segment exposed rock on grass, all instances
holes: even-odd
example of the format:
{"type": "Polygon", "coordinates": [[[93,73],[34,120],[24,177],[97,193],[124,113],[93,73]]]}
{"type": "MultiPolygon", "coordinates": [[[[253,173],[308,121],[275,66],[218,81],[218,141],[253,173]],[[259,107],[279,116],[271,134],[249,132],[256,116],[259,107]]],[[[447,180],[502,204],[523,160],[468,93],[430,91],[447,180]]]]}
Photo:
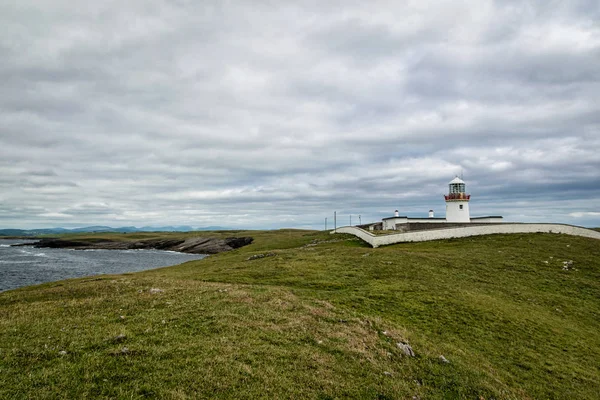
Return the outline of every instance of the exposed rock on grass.
{"type": "Polygon", "coordinates": [[[572,260],[568,260],[563,262],[563,270],[569,270],[573,268],[573,264],[574,264],[572,260]]]}
{"type": "Polygon", "coordinates": [[[259,259],[267,257],[271,257],[276,256],[276,254],[272,252],[268,252],[270,253],[266,253],[256,254],[251,256],[246,259],[248,261],[259,259]]]}
{"type": "Polygon", "coordinates": [[[412,348],[409,344],[401,342],[399,342],[398,344],[397,342],[398,349],[399,348],[403,351],[405,355],[412,357],[415,357],[415,354],[412,348]]]}
{"type": "Polygon", "coordinates": [[[120,334],[116,336],[112,339],[113,342],[118,343],[125,341],[127,338],[127,336],[123,334],[120,334]]]}
{"type": "Polygon", "coordinates": [[[353,238],[349,238],[345,239],[339,239],[323,240],[315,239],[309,243],[301,247],[305,248],[317,246],[317,245],[321,244],[336,243],[344,241],[350,241],[355,239],[353,238]]]}

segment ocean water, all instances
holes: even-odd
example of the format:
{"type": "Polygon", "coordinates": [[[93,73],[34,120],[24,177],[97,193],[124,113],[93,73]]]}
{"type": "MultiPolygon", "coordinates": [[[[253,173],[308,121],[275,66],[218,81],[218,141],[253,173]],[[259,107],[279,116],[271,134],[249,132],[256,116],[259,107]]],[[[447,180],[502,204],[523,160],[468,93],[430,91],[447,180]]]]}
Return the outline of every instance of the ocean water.
{"type": "Polygon", "coordinates": [[[187,261],[202,259],[206,255],[198,255],[156,250],[80,250],[35,248],[31,246],[19,247],[11,247],[12,244],[23,243],[32,243],[36,241],[0,239],[0,292],[7,290],[25,286],[66,279],[103,274],[113,274],[139,271],[180,264],[187,261]]]}

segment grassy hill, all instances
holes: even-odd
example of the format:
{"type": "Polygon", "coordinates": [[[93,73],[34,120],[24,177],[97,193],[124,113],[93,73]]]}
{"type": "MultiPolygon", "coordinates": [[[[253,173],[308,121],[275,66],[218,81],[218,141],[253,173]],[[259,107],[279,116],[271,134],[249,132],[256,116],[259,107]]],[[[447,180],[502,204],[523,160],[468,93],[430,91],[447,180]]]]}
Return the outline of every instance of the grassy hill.
{"type": "MultiPolygon", "coordinates": [[[[286,230],[269,232],[225,232],[201,234],[212,236],[250,235],[256,239],[252,245],[185,264],[139,273],[76,279],[0,293],[0,398],[298,398],[399,398],[540,399],[597,399],[600,379],[600,242],[592,239],[550,234],[495,235],[433,242],[402,244],[373,249],[350,236],[308,231],[286,230]],[[416,356],[407,356],[397,343],[409,343],[416,356]],[[573,261],[565,271],[563,261],[573,261]]],[[[187,233],[84,235],[132,240],[159,237],[185,237],[187,233]]]]}

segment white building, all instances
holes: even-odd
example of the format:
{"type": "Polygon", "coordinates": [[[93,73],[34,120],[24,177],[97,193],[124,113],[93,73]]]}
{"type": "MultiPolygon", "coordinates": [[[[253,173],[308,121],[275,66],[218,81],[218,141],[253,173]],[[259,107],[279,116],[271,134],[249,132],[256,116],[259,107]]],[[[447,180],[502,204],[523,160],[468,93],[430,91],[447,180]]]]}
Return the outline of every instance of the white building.
{"type": "Polygon", "coordinates": [[[429,210],[429,218],[410,218],[406,216],[400,216],[397,209],[393,217],[384,218],[380,224],[374,224],[368,226],[370,230],[378,229],[389,230],[412,230],[411,223],[413,227],[422,224],[470,224],[475,223],[479,224],[484,223],[502,223],[504,219],[500,216],[471,217],[469,208],[470,194],[466,194],[466,186],[464,181],[456,176],[449,184],[449,190],[448,194],[444,196],[446,204],[446,214],[445,218],[435,218],[433,210],[429,210]]]}

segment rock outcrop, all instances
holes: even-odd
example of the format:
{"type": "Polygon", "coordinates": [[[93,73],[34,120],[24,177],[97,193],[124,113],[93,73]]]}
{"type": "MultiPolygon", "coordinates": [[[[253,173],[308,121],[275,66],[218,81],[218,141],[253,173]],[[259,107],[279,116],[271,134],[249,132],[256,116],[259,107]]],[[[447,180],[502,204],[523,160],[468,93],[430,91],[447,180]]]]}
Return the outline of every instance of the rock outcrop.
{"type": "Polygon", "coordinates": [[[32,245],[37,248],[58,248],[81,249],[105,249],[116,250],[139,249],[153,249],[173,251],[195,254],[214,254],[231,250],[245,246],[253,242],[253,238],[249,237],[232,237],[223,239],[204,237],[194,237],[196,238],[178,239],[150,239],[138,241],[120,241],[101,239],[83,239],[79,240],[57,239],[42,239],[32,245]]]}

